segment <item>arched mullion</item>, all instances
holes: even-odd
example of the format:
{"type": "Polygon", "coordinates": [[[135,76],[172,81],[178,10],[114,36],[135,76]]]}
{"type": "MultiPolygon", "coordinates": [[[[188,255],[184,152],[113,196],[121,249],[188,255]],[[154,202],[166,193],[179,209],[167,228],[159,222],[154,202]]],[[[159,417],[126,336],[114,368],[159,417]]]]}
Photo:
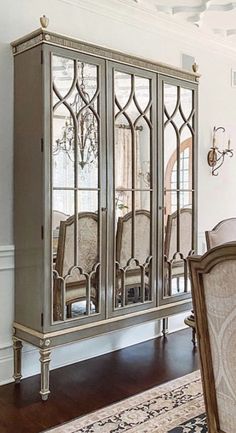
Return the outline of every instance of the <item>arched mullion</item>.
{"type": "Polygon", "coordinates": [[[53,82],[53,90],[57,97],[58,97],[59,101],[54,105],[53,110],[55,110],[70,97],[74,90],[75,90],[78,76],[77,74],[78,74],[76,67],[77,64],[75,60],[74,63],[74,76],[71,87],[70,88],[64,97],[61,95],[55,83],[55,79],[53,82]]]}

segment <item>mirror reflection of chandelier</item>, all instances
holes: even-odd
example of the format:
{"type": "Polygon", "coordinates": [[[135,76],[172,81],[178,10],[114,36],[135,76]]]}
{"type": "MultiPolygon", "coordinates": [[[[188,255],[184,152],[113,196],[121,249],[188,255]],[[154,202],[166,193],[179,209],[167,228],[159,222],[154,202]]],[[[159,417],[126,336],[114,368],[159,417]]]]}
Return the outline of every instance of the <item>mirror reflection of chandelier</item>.
{"type": "Polygon", "coordinates": [[[145,186],[150,187],[151,180],[150,165],[150,161],[143,161],[141,165],[141,169],[139,170],[138,174],[142,179],[145,185],[145,186]]]}
{"type": "Polygon", "coordinates": [[[77,90],[74,100],[70,105],[71,109],[75,114],[76,120],[76,128],[75,125],[75,121],[71,113],[65,120],[65,124],[62,129],[61,137],[56,140],[53,147],[53,154],[56,155],[61,152],[65,152],[71,161],[75,162],[75,147],[77,143],[77,159],[79,166],[83,169],[91,164],[97,164],[98,154],[98,139],[97,122],[92,110],[94,109],[94,103],[90,104],[90,97],[88,93],[85,89],[84,78],[84,64],[81,62],[81,82],[79,86],[77,86],[77,90]]]}

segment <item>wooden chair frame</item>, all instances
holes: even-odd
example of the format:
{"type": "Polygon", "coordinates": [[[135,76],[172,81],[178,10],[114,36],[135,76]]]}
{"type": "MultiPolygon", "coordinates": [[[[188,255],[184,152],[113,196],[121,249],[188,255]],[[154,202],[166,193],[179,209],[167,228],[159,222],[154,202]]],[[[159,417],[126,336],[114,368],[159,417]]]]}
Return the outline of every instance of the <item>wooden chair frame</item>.
{"type": "Polygon", "coordinates": [[[188,258],[192,285],[192,298],[196,321],[196,325],[201,363],[201,370],[203,386],[204,397],[206,408],[208,424],[208,433],[226,433],[221,430],[220,425],[216,395],[215,382],[213,369],[212,356],[210,348],[210,341],[206,307],[205,300],[205,296],[202,276],[210,271],[215,265],[228,260],[236,260],[236,242],[231,242],[229,243],[220,245],[210,250],[202,256],[191,256],[188,258]]]}

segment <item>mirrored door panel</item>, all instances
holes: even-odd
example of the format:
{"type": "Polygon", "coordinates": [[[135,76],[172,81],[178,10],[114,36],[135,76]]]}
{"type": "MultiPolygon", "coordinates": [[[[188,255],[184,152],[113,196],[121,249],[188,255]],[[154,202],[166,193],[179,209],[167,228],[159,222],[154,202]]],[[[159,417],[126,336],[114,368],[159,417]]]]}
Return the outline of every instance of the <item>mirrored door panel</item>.
{"type": "Polygon", "coordinates": [[[102,234],[105,224],[101,209],[106,204],[105,185],[101,174],[104,155],[102,148],[104,142],[103,125],[101,118],[104,96],[104,75],[103,62],[92,62],[82,55],[77,58],[65,57],[61,55],[53,54],[51,58],[52,102],[52,134],[51,155],[52,173],[51,177],[52,187],[52,213],[51,217],[52,235],[52,298],[53,302],[52,315],[54,322],[67,321],[74,319],[88,318],[101,313],[101,291],[101,284],[104,279],[103,262],[104,252],[101,245],[102,234]]]}
{"type": "Polygon", "coordinates": [[[164,180],[163,215],[163,293],[164,297],[171,297],[179,295],[183,295],[190,292],[190,284],[187,261],[187,257],[195,252],[195,189],[194,148],[196,137],[196,121],[195,117],[196,111],[196,99],[195,90],[186,84],[171,79],[162,81],[163,115],[163,161],[164,171],[163,176],[164,180]]]}
{"type": "Polygon", "coordinates": [[[155,204],[154,190],[156,182],[156,173],[154,176],[154,166],[156,158],[154,144],[155,130],[155,75],[145,72],[141,72],[132,68],[113,67],[111,76],[113,92],[113,179],[112,191],[113,201],[111,205],[113,209],[113,219],[111,227],[113,249],[112,268],[112,288],[111,311],[115,314],[122,314],[126,311],[136,308],[149,308],[155,301],[155,266],[154,262],[156,255],[154,249],[154,244],[156,233],[153,215],[155,204]]]}

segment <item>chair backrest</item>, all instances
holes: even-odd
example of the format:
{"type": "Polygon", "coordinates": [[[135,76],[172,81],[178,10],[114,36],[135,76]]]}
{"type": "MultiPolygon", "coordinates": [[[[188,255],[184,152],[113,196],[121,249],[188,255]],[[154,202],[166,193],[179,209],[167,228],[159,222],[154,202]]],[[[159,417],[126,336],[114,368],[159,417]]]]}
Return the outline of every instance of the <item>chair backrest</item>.
{"type": "MultiPolygon", "coordinates": [[[[93,267],[98,261],[98,214],[91,212],[82,212],[78,214],[78,264],[84,272],[90,273],[93,267]]],[[[70,269],[75,264],[74,250],[75,252],[75,216],[73,215],[65,221],[61,221],[60,225],[58,246],[55,269],[61,277],[65,277],[70,269]]],[[[78,276],[72,274],[72,276],[69,280],[70,283],[74,281],[78,280],[78,276]]]]}
{"type": "Polygon", "coordinates": [[[58,229],[59,230],[61,220],[62,221],[64,221],[70,216],[60,211],[54,210],[53,209],[52,216],[52,229],[53,231],[58,229]]]}
{"type": "MultiPolygon", "coordinates": [[[[135,257],[139,262],[140,264],[144,264],[146,260],[150,255],[151,246],[150,239],[150,211],[140,209],[135,212],[135,257]]],[[[117,226],[116,245],[116,259],[123,268],[126,265],[128,260],[132,257],[131,254],[132,225],[132,219],[133,215],[131,211],[122,217],[119,217],[117,226]]]]}
{"type": "MultiPolygon", "coordinates": [[[[191,251],[192,247],[192,208],[181,208],[179,212],[179,231],[180,245],[179,252],[183,254],[184,257],[187,257],[191,251]]],[[[164,245],[164,253],[168,260],[172,260],[173,256],[177,251],[177,231],[178,215],[177,211],[169,215],[168,214],[166,229],[164,245]]]]}
{"type": "Polygon", "coordinates": [[[201,257],[193,256],[189,258],[189,264],[192,283],[192,290],[193,302],[199,345],[203,386],[208,422],[208,433],[235,433],[236,429],[236,311],[236,242],[232,242],[213,248],[201,257]]]}
{"type": "Polygon", "coordinates": [[[207,250],[208,250],[224,243],[230,242],[232,241],[236,241],[236,218],[230,218],[224,220],[220,222],[210,231],[206,231],[205,234],[206,238],[207,250]]]}

